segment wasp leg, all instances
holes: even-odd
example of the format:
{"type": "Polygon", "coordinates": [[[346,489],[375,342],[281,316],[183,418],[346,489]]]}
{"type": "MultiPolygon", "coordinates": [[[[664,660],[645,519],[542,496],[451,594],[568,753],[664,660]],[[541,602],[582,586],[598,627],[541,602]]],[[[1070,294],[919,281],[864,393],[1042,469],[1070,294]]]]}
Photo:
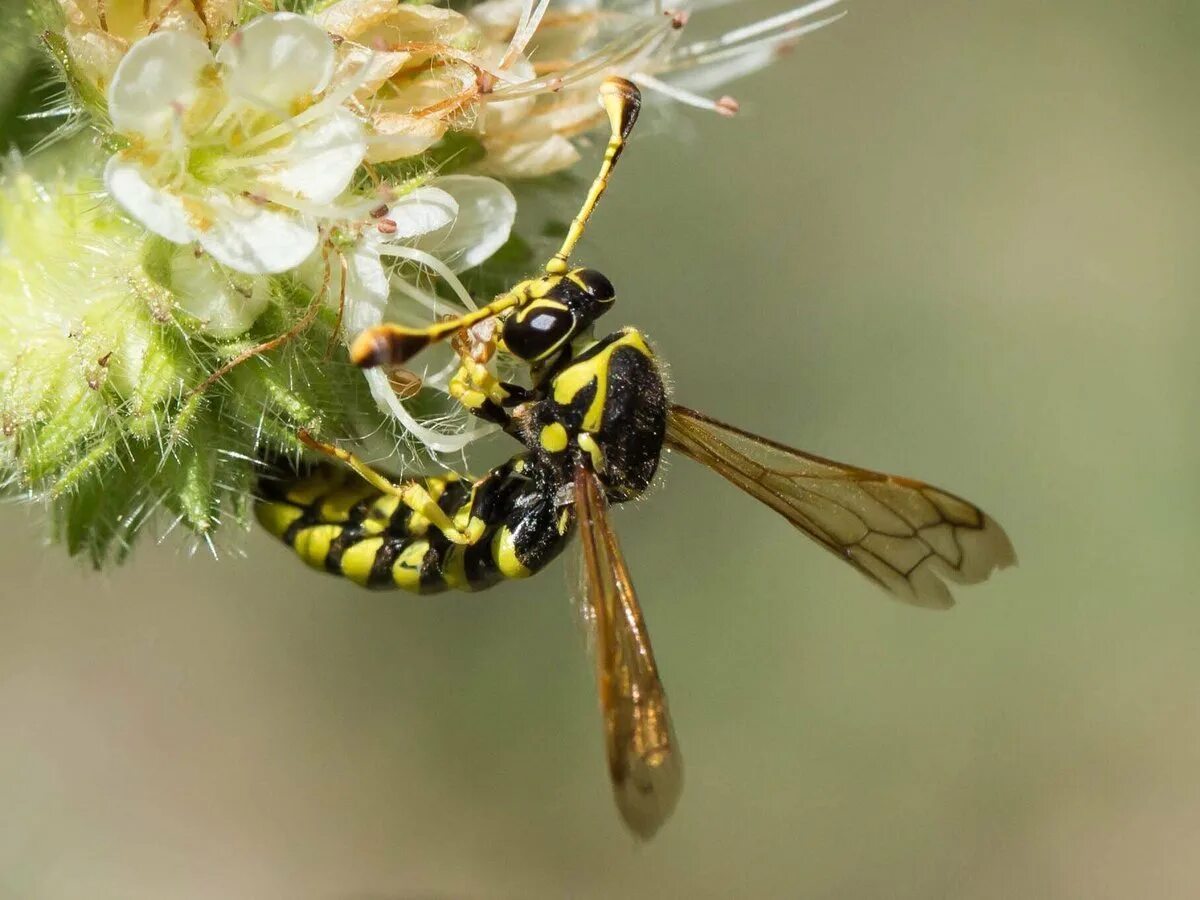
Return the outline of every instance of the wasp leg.
{"type": "Polygon", "coordinates": [[[329,456],[344,464],[382,493],[397,497],[406,506],[425,518],[454,544],[471,544],[478,540],[483,531],[483,524],[470,517],[458,527],[419,481],[413,480],[394,483],[351,452],[319,440],[303,429],[297,435],[303,444],[312,449],[329,456]]]}
{"type": "MultiPolygon", "coordinates": [[[[429,345],[449,338],[461,330],[525,305],[537,296],[528,289],[529,282],[524,282],[477,310],[424,329],[413,329],[386,323],[365,330],[353,343],[350,350],[351,359],[356,365],[367,368],[385,364],[402,364],[429,345]]],[[[599,93],[610,123],[611,133],[600,169],[559,250],[545,265],[545,274],[553,276],[568,272],[567,260],[583,234],[587,223],[606,189],[613,169],[622,153],[640,110],[641,96],[637,87],[629,80],[610,76],[602,83],[599,93]]]]}
{"type": "Polygon", "coordinates": [[[485,364],[495,353],[497,341],[494,328],[488,336],[482,340],[472,331],[462,332],[452,340],[451,345],[460,358],[461,365],[450,381],[448,388],[451,396],[478,417],[505,426],[510,418],[505,408],[510,399],[509,393],[485,364]]]}

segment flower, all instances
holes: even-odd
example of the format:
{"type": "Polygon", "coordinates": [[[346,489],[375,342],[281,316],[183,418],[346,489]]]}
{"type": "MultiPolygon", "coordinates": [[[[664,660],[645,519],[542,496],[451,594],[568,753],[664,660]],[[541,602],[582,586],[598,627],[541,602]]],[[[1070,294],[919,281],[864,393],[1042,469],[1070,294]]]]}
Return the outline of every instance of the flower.
{"type": "Polygon", "coordinates": [[[101,92],[106,91],[121,60],[132,44],[154,32],[165,31],[188,33],[209,41],[222,41],[236,16],[237,0],[59,0],[64,21],[63,37],[75,70],[101,92]]]}
{"type": "MultiPolygon", "coordinates": [[[[364,330],[385,321],[407,320],[414,325],[428,324],[429,318],[456,307],[420,287],[415,278],[423,271],[431,272],[451,287],[462,307],[476,309],[476,303],[456,275],[487,260],[508,240],[516,216],[516,201],[509,189],[496,179],[468,174],[435,178],[376,211],[375,228],[365,228],[346,256],[345,335],[351,339],[364,330]],[[389,272],[384,259],[401,261],[420,267],[405,277],[399,269],[389,272]],[[393,299],[393,288],[404,300],[428,311],[415,317],[393,299]]],[[[458,452],[490,428],[472,418],[448,416],[449,429],[419,422],[398,397],[385,370],[376,368],[363,371],[378,408],[396,419],[409,434],[434,453],[458,452]]],[[[433,376],[422,375],[422,385],[447,395],[449,374],[457,367],[454,359],[433,376]]]]}
{"type": "Polygon", "coordinates": [[[339,49],[340,67],[362,70],[361,85],[356,94],[370,127],[368,161],[384,162],[419,154],[443,137],[456,115],[476,94],[477,73],[481,70],[469,53],[479,43],[480,35],[465,15],[448,9],[389,0],[340,0],[315,15],[315,22],[342,39],[339,49]]]}
{"type": "Polygon", "coordinates": [[[354,211],[333,205],[349,185],[367,150],[361,121],[343,106],[345,87],[330,89],[336,60],[331,38],[310,19],[284,12],[260,17],[233,34],[214,55],[200,38],[181,32],[158,32],[135,43],[118,66],[108,92],[109,113],[115,131],[128,140],[128,146],[110,157],[104,175],[107,192],[147,229],[177,244],[195,242],[221,264],[246,274],[280,273],[295,268],[316,250],[322,219],[338,220],[354,211]]]}
{"type": "Polygon", "coordinates": [[[713,99],[703,95],[762,68],[803,35],[835,21],[840,15],[809,22],[813,16],[837,4],[840,0],[816,0],[795,9],[727,32],[715,38],[680,46],[677,36],[690,17],[684,12],[662,13],[650,8],[617,12],[583,2],[547,14],[545,5],[515,0],[486,0],[469,12],[488,40],[495,42],[509,36],[501,85],[480,99],[485,106],[475,125],[488,155],[479,169],[502,177],[531,178],[553,173],[573,165],[580,157],[571,141],[605,120],[594,99],[598,84],[606,77],[617,74],[675,101],[728,116],[737,112],[738,104],[727,95],[713,99]],[[527,45],[537,49],[528,61],[522,54],[527,45]]]}

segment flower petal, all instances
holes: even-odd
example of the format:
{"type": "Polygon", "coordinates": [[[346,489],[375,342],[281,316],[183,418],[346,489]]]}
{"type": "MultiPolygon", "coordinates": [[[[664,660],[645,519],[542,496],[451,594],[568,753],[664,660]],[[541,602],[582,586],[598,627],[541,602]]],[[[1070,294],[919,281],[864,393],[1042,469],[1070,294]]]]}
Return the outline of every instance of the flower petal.
{"type": "Polygon", "coordinates": [[[546,139],[515,144],[484,142],[488,154],[479,167],[483,171],[500,176],[521,179],[539,177],[561,171],[574,165],[581,157],[572,143],[560,135],[553,135],[546,139]]]}
{"type": "Polygon", "coordinates": [[[191,251],[175,252],[170,262],[169,278],[171,290],[181,309],[202,322],[206,332],[220,338],[230,338],[245,332],[266,308],[270,298],[269,280],[261,278],[242,284],[237,283],[231,275],[217,267],[210,258],[197,258],[191,251]]]}
{"type": "Polygon", "coordinates": [[[279,112],[289,113],[294,102],[307,100],[327,87],[334,71],[335,55],[331,39],[323,29],[309,18],[291,13],[274,13],[253,20],[223,44],[215,58],[226,67],[225,82],[229,94],[279,112]]]}
{"type": "Polygon", "coordinates": [[[408,240],[445,228],[452,224],[459,212],[458,204],[450,194],[437,188],[428,186],[415,189],[391,205],[387,218],[396,224],[396,231],[388,234],[388,239],[395,241],[408,240]]]}
{"type": "Polygon", "coordinates": [[[318,243],[318,229],[312,221],[297,214],[266,206],[244,197],[236,197],[213,191],[205,200],[210,220],[197,236],[201,246],[219,262],[237,271],[252,274],[276,274],[296,268],[313,253],[318,243]]]}
{"type": "Polygon", "coordinates": [[[415,242],[414,246],[435,254],[446,262],[455,273],[474,267],[485,261],[508,240],[516,216],[516,201],[511,191],[502,183],[492,178],[468,175],[454,175],[436,179],[436,188],[450,195],[457,204],[458,214],[451,224],[415,242]]]}
{"type": "Polygon", "coordinates": [[[337,109],[329,115],[297,130],[286,152],[290,160],[258,175],[259,180],[277,186],[294,195],[319,203],[330,203],[346,189],[362,161],[367,147],[364,127],[357,117],[346,109],[337,109]]]}
{"type": "Polygon", "coordinates": [[[344,334],[354,335],[382,321],[390,290],[387,273],[381,261],[378,240],[373,233],[369,233],[355,244],[348,257],[344,321],[344,334]]]}
{"type": "Polygon", "coordinates": [[[440,139],[448,129],[448,124],[439,120],[396,113],[379,113],[371,118],[372,131],[368,138],[367,161],[374,163],[387,162],[416,155],[425,151],[440,139]]]}
{"type": "Polygon", "coordinates": [[[126,211],[150,231],[176,243],[186,243],[196,239],[196,232],[192,225],[183,201],[180,197],[153,184],[140,164],[119,153],[110,157],[105,167],[104,178],[106,190],[126,211]]]}
{"type": "Polygon", "coordinates": [[[205,42],[190,34],[162,31],[135,42],[116,69],[108,93],[109,114],[116,130],[123,133],[134,133],[159,140],[170,134],[174,123],[180,120],[197,102],[203,89],[204,71],[213,64],[213,58],[205,42]]]}
{"type": "Polygon", "coordinates": [[[314,14],[315,21],[328,32],[352,40],[374,25],[385,20],[396,8],[396,0],[339,0],[314,14]]]}

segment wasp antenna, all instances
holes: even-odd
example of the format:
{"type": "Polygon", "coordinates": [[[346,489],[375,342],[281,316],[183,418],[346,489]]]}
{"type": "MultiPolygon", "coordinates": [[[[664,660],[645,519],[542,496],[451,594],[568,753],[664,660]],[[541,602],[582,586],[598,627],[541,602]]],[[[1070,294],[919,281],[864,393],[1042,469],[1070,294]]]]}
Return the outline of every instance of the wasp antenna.
{"type": "Polygon", "coordinates": [[[527,301],[528,293],[514,289],[496,298],[492,303],[471,312],[424,329],[412,329],[387,323],[368,328],[358,335],[350,349],[351,362],[362,368],[371,368],[383,365],[402,365],[431,344],[447,339],[461,330],[469,328],[504,311],[527,301]]]}
{"type": "Polygon", "coordinates": [[[560,249],[545,267],[548,274],[557,275],[565,273],[568,269],[567,260],[583,233],[589,219],[607,187],[611,173],[623,151],[629,135],[638,118],[641,102],[641,93],[634,83],[624,78],[613,76],[605,79],[600,88],[600,98],[610,122],[611,134],[600,169],[582,206],[572,222],[560,249]]]}
{"type": "Polygon", "coordinates": [[[422,350],[439,339],[436,328],[425,331],[409,329],[394,325],[384,324],[367,329],[356,338],[350,349],[350,356],[353,363],[361,368],[372,368],[383,365],[402,365],[422,350]]]}

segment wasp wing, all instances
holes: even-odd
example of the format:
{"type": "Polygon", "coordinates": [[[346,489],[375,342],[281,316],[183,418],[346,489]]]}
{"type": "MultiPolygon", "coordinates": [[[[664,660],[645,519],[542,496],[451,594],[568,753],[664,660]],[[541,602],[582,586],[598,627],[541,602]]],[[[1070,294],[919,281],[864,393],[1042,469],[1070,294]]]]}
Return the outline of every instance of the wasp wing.
{"type": "Polygon", "coordinates": [[[1003,528],[974,505],[952,494],[916,480],[866,470],[811,455],[724,424],[684,407],[672,406],[668,419],[666,444],[704,464],[752,496],[765,503],[806,534],[902,600],[922,607],[949,608],[954,601],[944,579],[963,584],[981,583],[994,570],[1015,563],[1015,554],[1003,528]]]}
{"type": "Polygon", "coordinates": [[[604,723],[607,757],[616,803],[627,826],[641,838],[650,838],[673,811],[682,789],[681,760],[647,630],[620,548],[608,521],[604,491],[594,473],[580,465],[575,475],[575,508],[583,560],[583,615],[591,630],[597,666],[598,690],[604,723]]]}

